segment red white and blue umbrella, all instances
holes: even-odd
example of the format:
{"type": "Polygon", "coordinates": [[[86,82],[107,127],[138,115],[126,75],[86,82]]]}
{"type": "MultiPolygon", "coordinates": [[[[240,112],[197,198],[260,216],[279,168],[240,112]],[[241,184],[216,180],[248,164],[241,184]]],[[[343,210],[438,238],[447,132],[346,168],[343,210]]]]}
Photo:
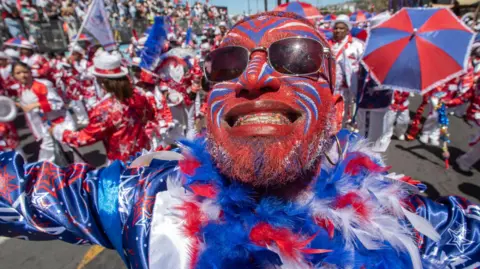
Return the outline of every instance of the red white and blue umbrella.
{"type": "Polygon", "coordinates": [[[361,40],[365,42],[367,40],[368,34],[367,30],[362,28],[357,27],[353,27],[351,31],[351,35],[356,38],[361,40]]]}
{"type": "Polygon", "coordinates": [[[32,49],[33,47],[33,46],[27,39],[20,37],[18,38],[12,38],[4,42],[3,46],[7,47],[20,48],[25,48],[32,49]]]}
{"type": "Polygon", "coordinates": [[[323,17],[323,21],[331,21],[336,20],[336,15],[334,14],[328,14],[323,17]]]}
{"type": "Polygon", "coordinates": [[[467,69],[469,52],[475,37],[473,31],[460,21],[449,9],[431,8],[426,9],[404,8],[389,19],[372,28],[369,34],[362,62],[373,78],[378,84],[395,89],[415,92],[423,94],[455,77],[464,73],[467,69]]]}
{"type": "Polygon", "coordinates": [[[290,3],[286,3],[278,6],[273,10],[275,11],[292,12],[297,14],[310,20],[313,20],[322,19],[323,17],[318,10],[318,9],[310,4],[302,2],[292,2],[290,3]]]}
{"type": "MultiPolygon", "coordinates": [[[[79,36],[77,41],[92,41],[92,37],[91,37],[88,35],[84,33],[81,33],[80,36],[79,36]]],[[[78,35],[74,35],[72,38],[72,40],[76,40],[77,36],[78,35]]]]}
{"type": "Polygon", "coordinates": [[[373,16],[369,13],[364,11],[356,11],[350,15],[350,21],[357,23],[364,22],[365,22],[370,18],[373,16]]]}

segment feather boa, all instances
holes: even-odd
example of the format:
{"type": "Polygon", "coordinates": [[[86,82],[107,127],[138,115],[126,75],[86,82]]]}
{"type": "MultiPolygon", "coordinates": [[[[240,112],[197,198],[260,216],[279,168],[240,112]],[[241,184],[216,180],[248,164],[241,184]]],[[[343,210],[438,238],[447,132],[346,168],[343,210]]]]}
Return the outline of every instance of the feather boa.
{"type": "Polygon", "coordinates": [[[341,131],[338,136],[344,152],[339,152],[335,147],[328,155],[338,163],[334,167],[324,160],[316,178],[304,194],[291,202],[274,197],[258,197],[253,189],[245,185],[225,179],[217,170],[205,147],[205,139],[183,142],[185,159],[179,162],[179,166],[182,183],[169,182],[169,192],[182,202],[176,203],[174,215],[183,219],[183,234],[189,238],[189,267],[201,269],[222,268],[406,268],[421,268],[422,264],[415,236],[415,230],[435,240],[439,239],[438,233],[426,220],[409,211],[404,203],[410,195],[417,193],[419,183],[407,177],[387,173],[388,167],[384,166],[379,156],[369,150],[365,141],[346,131],[341,131]]]}

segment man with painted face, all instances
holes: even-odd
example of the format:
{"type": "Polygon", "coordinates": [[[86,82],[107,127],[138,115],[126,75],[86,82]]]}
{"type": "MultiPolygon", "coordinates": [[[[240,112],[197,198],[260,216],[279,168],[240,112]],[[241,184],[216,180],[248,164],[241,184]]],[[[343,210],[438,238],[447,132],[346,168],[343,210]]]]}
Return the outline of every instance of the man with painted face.
{"type": "Polygon", "coordinates": [[[265,13],[242,20],[228,32],[221,46],[206,57],[204,86],[209,90],[206,137],[182,143],[179,152],[160,152],[144,155],[127,165],[117,162],[97,171],[81,163],[63,169],[47,162],[24,165],[22,158],[12,152],[0,154],[0,235],[40,240],[58,239],[77,244],[93,243],[117,250],[129,268],[414,268],[473,268],[479,265],[479,208],[463,199],[450,197],[437,204],[417,194],[423,185],[407,177],[387,173],[388,169],[379,156],[371,152],[357,135],[338,129],[338,111],[343,106],[332,92],[335,65],[328,44],[307,20],[288,13],[265,13]]]}

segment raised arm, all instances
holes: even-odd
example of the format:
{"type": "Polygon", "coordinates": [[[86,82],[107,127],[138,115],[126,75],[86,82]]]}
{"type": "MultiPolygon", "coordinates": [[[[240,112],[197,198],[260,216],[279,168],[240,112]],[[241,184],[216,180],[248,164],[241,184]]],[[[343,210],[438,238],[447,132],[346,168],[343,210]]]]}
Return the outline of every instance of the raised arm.
{"type": "MultiPolygon", "coordinates": [[[[110,207],[118,208],[118,192],[113,191],[107,186],[110,182],[103,180],[107,173],[112,182],[119,181],[120,175],[124,168],[122,164],[117,162],[106,168],[96,170],[85,164],[75,164],[65,168],[61,168],[49,162],[41,162],[25,165],[22,157],[14,152],[0,152],[0,235],[28,240],[60,240],[75,244],[97,244],[109,248],[114,247],[105,230],[113,227],[107,227],[105,222],[119,215],[116,210],[110,215],[105,215],[105,207],[110,207]]],[[[119,220],[118,225],[122,225],[119,220]]]]}

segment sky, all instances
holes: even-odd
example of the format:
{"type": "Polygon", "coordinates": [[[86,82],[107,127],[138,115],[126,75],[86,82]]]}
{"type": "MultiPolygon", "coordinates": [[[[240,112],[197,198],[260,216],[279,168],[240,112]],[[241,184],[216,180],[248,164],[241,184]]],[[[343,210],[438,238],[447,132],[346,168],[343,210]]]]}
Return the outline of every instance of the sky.
{"type": "MultiPolygon", "coordinates": [[[[244,12],[247,12],[248,8],[248,3],[250,3],[250,8],[253,14],[259,11],[264,11],[264,0],[209,0],[209,4],[220,6],[227,6],[229,14],[240,14],[244,12]]],[[[306,2],[312,4],[316,6],[321,6],[338,3],[345,2],[345,0],[302,0],[302,2],[306,2]]],[[[277,0],[268,0],[268,10],[272,10],[277,5],[277,0]]],[[[290,0],[291,3],[297,0],[290,0]]],[[[283,4],[286,0],[282,0],[283,4]]]]}

